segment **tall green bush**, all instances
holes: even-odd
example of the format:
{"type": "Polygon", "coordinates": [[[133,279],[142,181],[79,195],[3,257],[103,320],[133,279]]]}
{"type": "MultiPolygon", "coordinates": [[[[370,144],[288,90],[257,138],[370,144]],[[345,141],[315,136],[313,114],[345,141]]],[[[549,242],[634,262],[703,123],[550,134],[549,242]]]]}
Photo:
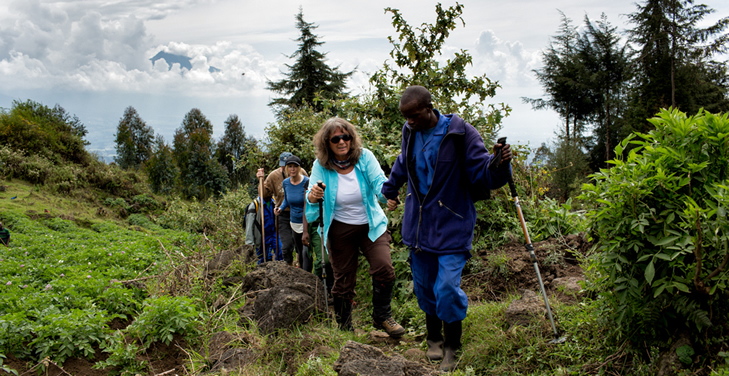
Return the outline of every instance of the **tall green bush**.
{"type": "Polygon", "coordinates": [[[726,269],[729,253],[727,249],[727,236],[729,229],[726,212],[729,201],[729,114],[716,115],[702,111],[691,117],[675,109],[661,111],[656,117],[648,120],[656,127],[649,134],[633,134],[616,147],[617,158],[609,162],[615,166],[592,175],[595,184],[585,184],[583,198],[594,201],[596,208],[588,213],[598,249],[595,264],[602,293],[612,307],[619,334],[650,343],[678,331],[685,331],[694,335],[695,339],[708,343],[707,334],[720,327],[727,317],[727,285],[729,278],[726,269]],[[630,143],[633,148],[623,156],[630,143]]]}
{"type": "Polygon", "coordinates": [[[71,115],[58,105],[52,108],[31,100],[23,102],[15,100],[12,104],[12,108],[8,111],[0,111],[0,144],[18,150],[23,150],[30,155],[40,155],[55,162],[66,161],[82,164],[87,164],[90,160],[89,155],[85,149],[86,142],[84,138],[87,132],[84,126],[77,117],[71,115]]]}

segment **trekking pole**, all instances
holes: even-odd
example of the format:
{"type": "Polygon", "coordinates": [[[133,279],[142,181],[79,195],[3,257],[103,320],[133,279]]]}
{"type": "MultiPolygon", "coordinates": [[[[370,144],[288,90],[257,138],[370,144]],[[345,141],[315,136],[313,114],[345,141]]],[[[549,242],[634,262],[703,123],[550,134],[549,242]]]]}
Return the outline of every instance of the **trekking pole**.
{"type": "Polygon", "coordinates": [[[263,177],[259,177],[259,197],[261,205],[260,204],[261,212],[260,210],[261,216],[261,225],[262,247],[262,251],[265,264],[267,261],[267,253],[265,235],[265,217],[264,212],[265,210],[263,196],[263,177]]]}
{"type": "Polygon", "coordinates": [[[274,222],[276,238],[275,241],[276,242],[275,253],[273,256],[273,260],[276,261],[280,261],[278,257],[280,252],[279,245],[280,240],[279,235],[279,219],[277,215],[274,218],[275,224],[274,222]]]}
{"type": "MultiPolygon", "coordinates": [[[[319,228],[321,231],[320,238],[321,248],[321,256],[322,278],[325,289],[325,302],[327,310],[327,315],[329,315],[328,294],[326,267],[325,250],[324,231],[323,222],[324,218],[323,214],[323,203],[324,199],[322,198],[318,200],[319,208],[319,228]]],[[[323,190],[325,189],[321,180],[317,181],[317,185],[323,190]]]]}
{"type": "MultiPolygon", "coordinates": [[[[554,339],[549,342],[555,344],[565,342],[566,338],[560,336],[555,324],[544,285],[542,279],[534,249],[529,236],[525,220],[521,208],[512,174],[510,172],[508,178],[508,183],[511,193],[512,198],[514,199],[515,205],[526,242],[525,247],[528,251],[536,273],[541,291],[546,307],[548,317],[550,321],[554,336],[554,339]]],[[[489,168],[493,168],[499,164],[501,160],[501,149],[499,149],[494,156],[495,161],[489,164],[489,168]]],[[[497,143],[502,145],[502,148],[506,143],[506,137],[502,137],[498,139],[497,143]]]]}

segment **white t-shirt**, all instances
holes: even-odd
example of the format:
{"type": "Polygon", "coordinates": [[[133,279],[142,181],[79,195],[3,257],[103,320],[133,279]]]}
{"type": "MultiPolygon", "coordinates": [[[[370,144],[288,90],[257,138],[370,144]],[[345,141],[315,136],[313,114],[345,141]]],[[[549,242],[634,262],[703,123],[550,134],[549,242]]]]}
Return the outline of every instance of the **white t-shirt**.
{"type": "Polygon", "coordinates": [[[349,174],[338,174],[338,185],[334,211],[334,220],[347,224],[354,225],[368,224],[368,218],[362,195],[354,168],[349,174]]]}

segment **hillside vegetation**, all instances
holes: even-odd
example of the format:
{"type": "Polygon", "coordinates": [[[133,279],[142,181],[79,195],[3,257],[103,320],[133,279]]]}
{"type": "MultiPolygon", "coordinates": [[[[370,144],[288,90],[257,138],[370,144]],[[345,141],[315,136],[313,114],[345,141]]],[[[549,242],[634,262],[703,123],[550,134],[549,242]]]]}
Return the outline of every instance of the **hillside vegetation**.
{"type": "MultiPolygon", "coordinates": [[[[151,194],[144,174],[100,162],[83,151],[70,154],[47,143],[45,152],[27,155],[23,137],[15,137],[14,144],[0,147],[0,219],[12,233],[10,247],[0,247],[0,373],[101,374],[159,374],[169,370],[192,375],[208,373],[213,365],[209,354],[219,333],[228,332],[255,357],[237,373],[245,375],[335,375],[332,367],[347,339],[376,345],[388,353],[414,357],[424,348],[424,319],[413,296],[407,252],[397,236],[402,212],[389,213],[394,236],[393,261],[398,276],[393,315],[409,330],[401,341],[381,341],[370,335],[368,276],[365,266],[360,270],[353,333],[339,332],[327,317],[311,317],[308,323],[282,333],[260,335],[254,323],[243,323],[238,312],[247,300],[233,286],[222,282],[229,274],[210,279],[205,277],[205,265],[216,253],[241,247],[243,209],[250,200],[246,187],[201,202],[151,194]]],[[[478,203],[479,217],[473,255],[464,275],[471,303],[465,324],[462,363],[454,374],[554,374],[711,375],[729,374],[727,363],[726,221],[729,118],[702,113],[690,118],[677,111],[665,111],[653,120],[657,130],[625,140],[617,154],[632,144],[630,154],[613,162],[616,168],[601,171],[579,200],[560,203],[544,197],[551,172],[525,164],[526,148],[514,163],[515,179],[547,283],[565,272],[567,265],[580,265],[586,272],[580,293],[549,288],[550,299],[564,344],[550,345],[553,333],[543,317],[524,326],[507,324],[505,317],[509,304],[523,294],[522,287],[537,292],[533,274],[523,267],[526,253],[519,251],[521,235],[515,213],[505,191],[494,192],[494,199],[478,203]],[[565,236],[578,233],[594,243],[593,249],[571,246],[565,236]],[[615,205],[633,205],[618,210],[615,205]]],[[[30,124],[39,119],[13,113],[0,114],[0,132],[19,116],[30,124]]],[[[253,264],[238,264],[227,273],[243,276],[254,268],[253,264]]],[[[42,132],[65,132],[62,128],[30,127],[42,132]]],[[[52,121],[58,120],[53,111],[40,111],[52,121]]],[[[67,127],[67,137],[76,137],[74,127],[67,127]]],[[[44,137],[29,133],[27,143],[44,137]]]]}

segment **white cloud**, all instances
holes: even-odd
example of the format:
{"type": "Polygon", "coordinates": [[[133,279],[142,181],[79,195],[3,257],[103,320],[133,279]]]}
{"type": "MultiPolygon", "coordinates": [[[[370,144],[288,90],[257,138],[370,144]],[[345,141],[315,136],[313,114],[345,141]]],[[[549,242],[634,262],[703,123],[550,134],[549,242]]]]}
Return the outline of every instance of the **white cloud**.
{"type": "Polygon", "coordinates": [[[474,65],[479,70],[485,72],[490,79],[499,81],[502,86],[508,85],[523,86],[533,85],[535,82],[533,70],[541,66],[541,50],[526,50],[521,42],[517,41],[509,41],[500,39],[493,30],[483,30],[475,43],[475,48],[474,65]]]}

